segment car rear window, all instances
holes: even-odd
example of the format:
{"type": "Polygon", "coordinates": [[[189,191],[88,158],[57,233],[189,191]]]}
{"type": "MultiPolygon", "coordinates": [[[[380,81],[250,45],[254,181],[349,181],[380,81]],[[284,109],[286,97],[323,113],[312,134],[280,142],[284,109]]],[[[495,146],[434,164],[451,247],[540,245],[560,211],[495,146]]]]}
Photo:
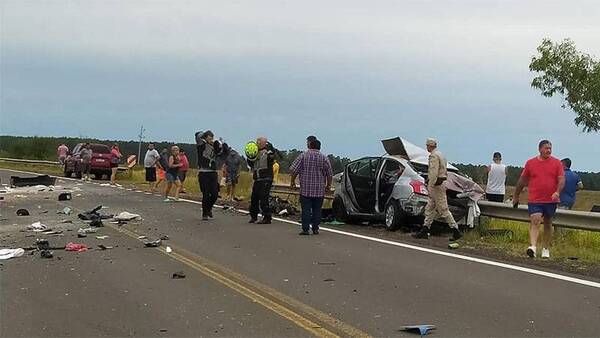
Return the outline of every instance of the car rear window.
{"type": "Polygon", "coordinates": [[[93,153],[108,154],[110,153],[110,149],[108,146],[100,145],[93,145],[91,146],[93,153]]]}

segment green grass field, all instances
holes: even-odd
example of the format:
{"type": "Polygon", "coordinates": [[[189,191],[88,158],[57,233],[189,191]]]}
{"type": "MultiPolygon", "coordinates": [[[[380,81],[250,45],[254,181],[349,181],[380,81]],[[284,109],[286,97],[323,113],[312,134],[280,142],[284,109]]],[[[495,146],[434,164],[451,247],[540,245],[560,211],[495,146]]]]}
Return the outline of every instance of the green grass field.
{"type": "MultiPolygon", "coordinates": [[[[478,231],[471,231],[465,237],[465,242],[476,245],[490,246],[517,256],[523,256],[525,249],[528,245],[528,223],[511,221],[500,219],[483,219],[479,230],[494,229],[506,229],[513,232],[512,238],[505,237],[482,237],[478,231]]],[[[561,234],[556,234],[552,254],[552,259],[560,260],[575,257],[584,262],[600,262],[600,232],[594,232],[564,229],[561,234]]],[[[61,168],[54,165],[47,165],[0,162],[0,167],[3,168],[59,175],[63,174],[61,168]]],[[[584,190],[578,193],[575,209],[589,211],[593,205],[600,205],[600,192],[584,190]]],[[[127,172],[119,173],[117,179],[119,183],[127,183],[134,184],[147,190],[149,188],[145,182],[144,168],[136,168],[127,172]]],[[[237,195],[245,200],[249,200],[252,184],[252,178],[250,172],[242,172],[237,190],[237,195]]],[[[197,170],[191,169],[185,182],[184,186],[189,195],[199,195],[199,189],[197,178],[197,170]]],[[[289,175],[281,174],[277,183],[288,184],[290,179],[289,175]]],[[[297,198],[290,196],[291,202],[297,202],[297,198]]],[[[522,203],[526,202],[526,196],[522,196],[522,203]]]]}

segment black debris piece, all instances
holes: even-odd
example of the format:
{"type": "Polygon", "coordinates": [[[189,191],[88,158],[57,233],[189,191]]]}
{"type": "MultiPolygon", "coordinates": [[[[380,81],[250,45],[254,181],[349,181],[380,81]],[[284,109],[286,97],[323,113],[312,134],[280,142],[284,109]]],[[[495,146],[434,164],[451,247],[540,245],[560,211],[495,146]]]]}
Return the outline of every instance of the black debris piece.
{"type": "Polygon", "coordinates": [[[18,187],[33,186],[40,185],[51,186],[55,185],[56,178],[45,175],[41,175],[33,177],[28,177],[10,176],[10,186],[13,188],[18,187]]]}
{"type": "Polygon", "coordinates": [[[53,252],[49,250],[41,250],[40,252],[40,256],[43,258],[53,258],[53,252]]]}
{"type": "Polygon", "coordinates": [[[172,274],[172,279],[182,279],[186,278],[186,276],[184,272],[183,271],[179,271],[172,274]]]}
{"type": "Polygon", "coordinates": [[[29,216],[30,214],[28,210],[26,209],[18,209],[16,212],[17,216],[29,216]]]}
{"type": "Polygon", "coordinates": [[[48,240],[44,239],[37,239],[36,241],[36,245],[39,250],[46,250],[50,249],[50,245],[48,240]]]}
{"type": "Polygon", "coordinates": [[[146,247],[159,247],[161,245],[161,241],[162,240],[158,239],[154,241],[145,241],[143,242],[146,247]]]}
{"type": "Polygon", "coordinates": [[[431,330],[435,330],[437,328],[433,325],[413,325],[409,326],[405,326],[399,330],[402,331],[418,334],[422,336],[424,336],[428,334],[431,330]]]}
{"type": "Polygon", "coordinates": [[[113,249],[113,247],[111,246],[106,246],[103,244],[99,244],[98,247],[99,249],[104,250],[113,249]]]}
{"type": "Polygon", "coordinates": [[[170,239],[168,235],[162,235],[160,238],[160,240],[168,240],[170,239]]]}
{"type": "Polygon", "coordinates": [[[58,199],[60,201],[67,201],[72,199],[72,197],[71,193],[67,192],[59,194],[58,199]]]}
{"type": "Polygon", "coordinates": [[[328,279],[325,279],[322,281],[327,282],[335,282],[335,279],[331,278],[326,278],[328,279]]]}
{"type": "Polygon", "coordinates": [[[316,264],[321,265],[336,265],[336,263],[334,262],[319,262],[316,264]]]}
{"type": "Polygon", "coordinates": [[[109,219],[113,217],[113,215],[103,214],[98,213],[98,211],[103,207],[100,205],[93,209],[89,211],[88,211],[78,214],[79,219],[84,220],[106,219],[109,219]]]}
{"type": "Polygon", "coordinates": [[[289,215],[293,215],[297,214],[297,209],[292,203],[285,199],[283,199],[277,196],[270,196],[269,200],[269,204],[271,208],[271,210],[274,214],[278,214],[284,210],[287,210],[286,214],[289,215]]]}
{"type": "Polygon", "coordinates": [[[101,219],[97,218],[99,219],[93,219],[90,223],[89,225],[92,227],[104,227],[104,225],[101,219]]]}

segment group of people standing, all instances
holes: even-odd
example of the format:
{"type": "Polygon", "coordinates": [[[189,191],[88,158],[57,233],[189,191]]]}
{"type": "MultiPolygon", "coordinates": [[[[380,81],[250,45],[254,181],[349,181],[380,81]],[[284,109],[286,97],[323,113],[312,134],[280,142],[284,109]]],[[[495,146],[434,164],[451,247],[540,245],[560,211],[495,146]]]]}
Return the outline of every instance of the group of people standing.
{"type": "Polygon", "coordinates": [[[175,145],[169,149],[163,148],[160,153],[155,148],[154,143],[149,143],[144,159],[144,163],[146,178],[152,192],[156,190],[161,183],[166,182],[163,192],[164,202],[179,201],[179,193],[184,193],[183,184],[185,182],[189,168],[189,162],[186,153],[175,145]],[[173,199],[169,198],[174,187],[173,199]]]}
{"type": "MultiPolygon", "coordinates": [[[[81,179],[84,181],[91,181],[90,175],[91,171],[93,154],[94,154],[91,143],[87,142],[82,146],[78,156],[78,160],[81,165],[81,179]]],[[[118,165],[123,156],[117,143],[114,143],[111,148],[109,160],[110,162],[111,172],[110,179],[111,185],[116,185],[116,176],[118,169],[118,165]]],[[[70,154],[68,146],[62,142],[57,149],[57,156],[61,165],[65,165],[65,162],[70,154]]]]}

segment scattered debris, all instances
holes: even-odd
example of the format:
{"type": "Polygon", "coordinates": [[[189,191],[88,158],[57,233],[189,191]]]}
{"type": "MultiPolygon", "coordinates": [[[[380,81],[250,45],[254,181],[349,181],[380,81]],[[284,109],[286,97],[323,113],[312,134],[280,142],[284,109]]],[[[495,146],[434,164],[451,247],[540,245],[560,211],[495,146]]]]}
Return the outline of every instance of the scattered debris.
{"type": "Polygon", "coordinates": [[[66,220],[63,220],[59,223],[68,223],[72,224],[73,222],[74,221],[70,220],[64,219],[66,220]]]}
{"type": "Polygon", "coordinates": [[[96,236],[97,239],[103,240],[109,237],[110,236],[104,235],[102,236],[96,236]]]}
{"type": "Polygon", "coordinates": [[[113,246],[106,246],[102,244],[99,244],[98,247],[102,250],[114,249],[113,248],[113,246]]]}
{"type": "Polygon", "coordinates": [[[161,241],[162,240],[158,239],[154,241],[143,241],[143,242],[146,247],[159,247],[161,245],[161,241]]]}
{"type": "Polygon", "coordinates": [[[403,331],[407,332],[421,334],[419,335],[424,336],[428,334],[430,330],[434,330],[437,328],[433,325],[412,325],[410,326],[405,326],[399,331],[403,331]]]}
{"type": "Polygon", "coordinates": [[[124,221],[130,221],[136,219],[141,219],[141,216],[137,214],[130,213],[126,211],[124,211],[115,216],[114,215],[114,219],[124,221]]]}
{"type": "Polygon", "coordinates": [[[17,216],[29,216],[30,214],[28,210],[26,209],[18,209],[16,212],[17,216]]]}
{"type": "Polygon", "coordinates": [[[328,279],[325,279],[322,281],[327,282],[335,282],[335,279],[331,278],[326,278],[328,279]]]}
{"type": "Polygon", "coordinates": [[[89,227],[87,228],[81,228],[78,230],[78,234],[87,234],[96,233],[97,231],[97,229],[89,227]]]}
{"type": "Polygon", "coordinates": [[[18,187],[39,186],[43,186],[43,188],[47,188],[47,186],[54,186],[57,179],[48,175],[40,175],[35,177],[28,177],[10,176],[10,186],[13,188],[18,187]]]}
{"type": "Polygon", "coordinates": [[[316,264],[321,265],[336,265],[336,263],[334,262],[319,262],[316,264]]]}
{"type": "Polygon", "coordinates": [[[294,207],[292,203],[285,199],[275,196],[271,196],[269,200],[269,204],[273,213],[281,214],[279,213],[283,211],[283,210],[287,210],[286,211],[285,215],[294,215],[297,213],[297,209],[294,207]]]}
{"type": "Polygon", "coordinates": [[[57,214],[61,214],[68,215],[72,214],[72,209],[69,207],[65,207],[64,209],[57,211],[57,214]]]}
{"type": "Polygon", "coordinates": [[[43,258],[53,258],[53,252],[49,250],[41,250],[40,252],[40,256],[43,258]]]}
{"type": "Polygon", "coordinates": [[[48,227],[40,222],[39,221],[27,226],[27,228],[28,230],[36,232],[40,232],[46,230],[48,227]]]}
{"type": "Polygon", "coordinates": [[[334,220],[328,222],[324,222],[323,224],[330,225],[345,225],[346,223],[338,221],[334,219],[334,220]]]}
{"type": "Polygon", "coordinates": [[[182,279],[186,278],[186,276],[184,272],[183,271],[179,271],[172,274],[172,279],[182,279]]]}
{"type": "Polygon", "coordinates": [[[69,242],[65,247],[66,252],[67,251],[70,251],[83,252],[88,250],[87,246],[83,244],[69,242]]]}
{"type": "Polygon", "coordinates": [[[67,192],[63,193],[60,193],[58,197],[58,200],[61,201],[67,201],[72,199],[72,197],[71,193],[67,192]]]}
{"type": "Polygon", "coordinates": [[[145,239],[147,239],[147,236],[145,236],[141,235],[143,236],[138,236],[139,241],[140,240],[145,239]]]}
{"type": "Polygon", "coordinates": [[[95,219],[91,221],[90,224],[91,227],[104,227],[104,225],[101,219],[95,219]]]}
{"type": "Polygon", "coordinates": [[[165,250],[167,254],[168,253],[171,253],[172,251],[171,247],[169,246],[167,246],[165,250]]]}
{"type": "Polygon", "coordinates": [[[448,245],[449,250],[450,249],[458,249],[460,247],[458,243],[454,242],[450,243],[448,245]]]}
{"type": "Polygon", "coordinates": [[[87,220],[104,219],[108,219],[113,217],[112,215],[100,214],[98,212],[102,207],[103,206],[99,206],[95,208],[89,211],[88,211],[78,214],[78,217],[82,220],[87,220]]]}
{"type": "Polygon", "coordinates": [[[21,248],[10,249],[2,248],[4,249],[0,249],[0,260],[3,260],[13,258],[20,257],[24,254],[25,250],[21,248]]]}
{"type": "Polygon", "coordinates": [[[162,235],[160,238],[160,240],[168,240],[170,239],[168,235],[162,235]]]}
{"type": "Polygon", "coordinates": [[[50,245],[48,240],[44,239],[37,239],[36,241],[36,245],[38,250],[46,250],[50,249],[50,245]]]}

